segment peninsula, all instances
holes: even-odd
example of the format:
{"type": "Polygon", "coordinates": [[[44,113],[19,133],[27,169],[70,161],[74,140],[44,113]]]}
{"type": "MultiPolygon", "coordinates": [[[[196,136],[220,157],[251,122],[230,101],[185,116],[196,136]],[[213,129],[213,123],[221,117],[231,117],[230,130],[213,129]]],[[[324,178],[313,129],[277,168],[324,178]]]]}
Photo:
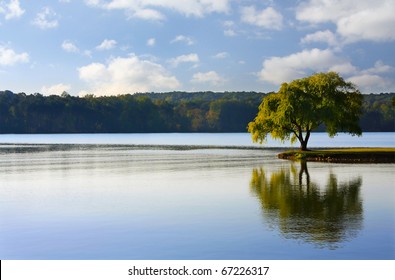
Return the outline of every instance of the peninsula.
{"type": "Polygon", "coordinates": [[[303,151],[299,150],[294,150],[281,153],[277,157],[281,159],[297,160],[314,161],[323,162],[346,163],[395,163],[395,148],[336,148],[334,149],[312,150],[303,151]]]}

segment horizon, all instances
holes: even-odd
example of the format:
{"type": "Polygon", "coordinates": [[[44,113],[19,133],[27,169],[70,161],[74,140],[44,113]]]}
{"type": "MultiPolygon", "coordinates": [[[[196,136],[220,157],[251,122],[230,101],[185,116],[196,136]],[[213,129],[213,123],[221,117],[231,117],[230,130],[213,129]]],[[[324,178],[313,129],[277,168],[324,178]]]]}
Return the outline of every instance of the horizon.
{"type": "MultiPolygon", "coordinates": [[[[98,98],[103,97],[117,97],[127,95],[135,95],[170,94],[212,94],[232,94],[236,93],[245,94],[262,94],[267,95],[273,93],[278,93],[273,91],[269,92],[257,91],[247,91],[243,90],[239,91],[214,91],[210,90],[200,91],[182,91],[174,90],[176,91],[150,92],[146,92],[124,93],[120,94],[102,95],[98,95],[87,93],[84,95],[73,95],[66,91],[59,94],[44,94],[40,92],[28,93],[24,91],[19,92],[15,92],[12,90],[6,89],[4,90],[0,90],[0,94],[1,93],[9,92],[13,94],[19,94],[34,95],[39,94],[44,97],[55,96],[60,96],[64,93],[72,97],[77,97],[81,98],[90,97],[98,98]]],[[[379,92],[373,93],[375,92],[365,93],[361,92],[362,95],[388,95],[395,94],[395,92],[383,91],[385,92],[379,92]]]]}

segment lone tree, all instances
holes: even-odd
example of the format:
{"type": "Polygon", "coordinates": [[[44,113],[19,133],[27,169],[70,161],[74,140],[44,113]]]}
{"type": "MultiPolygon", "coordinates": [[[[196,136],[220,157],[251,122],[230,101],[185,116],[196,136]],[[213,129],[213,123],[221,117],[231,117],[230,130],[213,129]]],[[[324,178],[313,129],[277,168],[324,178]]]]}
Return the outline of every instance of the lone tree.
{"type": "Polygon", "coordinates": [[[295,80],[289,83],[283,83],[278,93],[272,93],[265,97],[259,107],[259,111],[255,119],[248,124],[248,130],[252,135],[252,141],[262,143],[270,133],[273,138],[284,141],[289,139],[293,143],[299,140],[301,150],[307,150],[307,145],[312,131],[323,125],[331,138],[339,132],[346,132],[351,134],[360,136],[362,133],[359,123],[359,118],[361,114],[362,102],[363,98],[356,86],[351,83],[347,82],[335,72],[330,72],[326,73],[320,73],[304,78],[295,80]]]}

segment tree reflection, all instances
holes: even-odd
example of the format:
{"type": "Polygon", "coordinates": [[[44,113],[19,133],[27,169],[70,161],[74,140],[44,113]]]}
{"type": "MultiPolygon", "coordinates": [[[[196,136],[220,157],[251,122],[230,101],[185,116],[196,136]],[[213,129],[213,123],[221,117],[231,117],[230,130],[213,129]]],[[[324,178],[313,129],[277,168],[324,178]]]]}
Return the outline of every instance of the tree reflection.
{"type": "Polygon", "coordinates": [[[326,182],[311,182],[306,162],[302,162],[299,170],[292,164],[289,168],[283,168],[269,174],[262,168],[253,170],[250,186],[252,192],[260,201],[265,219],[271,227],[278,227],[285,237],[299,239],[316,244],[321,247],[337,248],[340,243],[355,236],[362,226],[362,214],[363,210],[360,189],[363,180],[359,177],[348,181],[339,183],[335,174],[330,173],[326,182]]]}

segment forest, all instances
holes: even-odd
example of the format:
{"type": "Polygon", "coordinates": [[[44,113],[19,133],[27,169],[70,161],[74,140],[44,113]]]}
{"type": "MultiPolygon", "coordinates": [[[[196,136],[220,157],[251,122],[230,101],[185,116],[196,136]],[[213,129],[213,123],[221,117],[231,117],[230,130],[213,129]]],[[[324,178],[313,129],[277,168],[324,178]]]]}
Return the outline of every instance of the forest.
{"type": "MultiPolygon", "coordinates": [[[[47,96],[37,93],[33,94],[17,93],[8,90],[0,92],[0,133],[130,133],[181,132],[247,132],[247,124],[254,119],[258,111],[258,106],[267,94],[258,92],[178,92],[156,93],[140,93],[115,96],[96,97],[92,95],[81,97],[72,96],[65,92],[61,96],[55,95],[47,96]]],[[[361,129],[366,132],[395,132],[395,93],[364,94],[363,111],[360,121],[361,129]]]]}

